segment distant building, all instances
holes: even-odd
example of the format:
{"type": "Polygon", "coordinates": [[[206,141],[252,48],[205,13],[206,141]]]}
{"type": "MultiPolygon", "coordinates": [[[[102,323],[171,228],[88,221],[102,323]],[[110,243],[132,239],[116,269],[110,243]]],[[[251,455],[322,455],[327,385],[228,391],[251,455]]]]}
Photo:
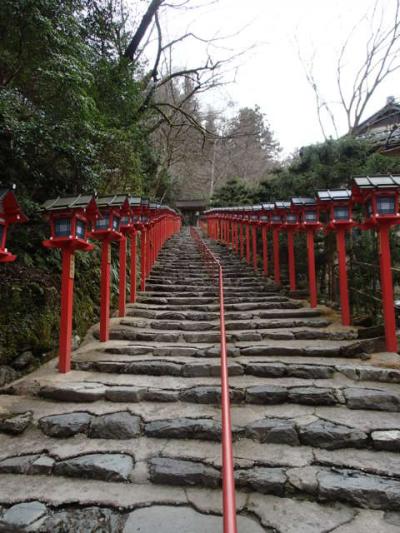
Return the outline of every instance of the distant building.
{"type": "Polygon", "coordinates": [[[196,225],[199,216],[207,207],[207,201],[202,199],[185,199],[181,200],[177,200],[175,206],[182,214],[184,220],[184,224],[189,225],[196,225]]]}
{"type": "Polygon", "coordinates": [[[357,138],[367,140],[373,144],[380,153],[391,156],[400,156],[400,103],[392,96],[387,98],[386,105],[381,109],[356,127],[353,133],[357,138]]]}

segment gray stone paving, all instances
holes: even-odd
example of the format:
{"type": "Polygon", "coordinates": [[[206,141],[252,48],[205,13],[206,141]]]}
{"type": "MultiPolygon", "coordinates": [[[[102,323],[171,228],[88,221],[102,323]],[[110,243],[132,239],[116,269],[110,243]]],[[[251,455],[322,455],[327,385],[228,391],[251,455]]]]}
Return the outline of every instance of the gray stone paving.
{"type": "MultiPolygon", "coordinates": [[[[215,289],[188,234],[184,232],[166,244],[148,282],[148,289],[129,310],[126,319],[112,318],[111,341],[100,345],[97,325],[92,328],[74,357],[74,370],[68,375],[57,374],[55,361],[3,389],[0,398],[0,531],[54,531],[117,532],[222,531],[218,302],[215,289]]],[[[291,299],[268,280],[263,279],[224,248],[210,244],[225,266],[226,314],[239,532],[327,532],[400,531],[400,368],[398,355],[380,352],[381,339],[359,339],[357,329],[339,326],[338,316],[327,308],[310,309],[304,301],[291,299]]]]}

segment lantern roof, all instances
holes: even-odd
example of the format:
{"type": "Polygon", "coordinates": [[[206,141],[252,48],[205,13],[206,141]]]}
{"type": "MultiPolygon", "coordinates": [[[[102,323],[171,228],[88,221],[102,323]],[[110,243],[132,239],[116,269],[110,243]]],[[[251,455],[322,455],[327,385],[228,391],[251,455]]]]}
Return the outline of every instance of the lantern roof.
{"type": "Polygon", "coordinates": [[[278,209],[289,209],[291,206],[291,202],[287,201],[279,201],[275,202],[275,207],[278,209]]]}
{"type": "Polygon", "coordinates": [[[318,199],[320,202],[341,201],[347,201],[351,200],[351,191],[347,189],[334,189],[330,190],[321,190],[317,192],[318,199]]]}
{"type": "Polygon", "coordinates": [[[134,206],[140,206],[141,204],[141,197],[139,196],[130,196],[129,199],[129,204],[131,207],[134,206]]]}
{"type": "Polygon", "coordinates": [[[27,221],[27,217],[24,215],[15,195],[15,185],[10,186],[0,185],[0,215],[6,218],[10,222],[23,222],[27,221]]]}
{"type": "Polygon", "coordinates": [[[266,203],[262,204],[262,208],[265,210],[270,211],[274,209],[275,208],[275,204],[270,202],[268,203],[266,203]]]}
{"type": "Polygon", "coordinates": [[[87,208],[94,198],[94,195],[88,195],[80,194],[76,196],[72,196],[58,197],[54,199],[50,199],[43,203],[41,209],[44,211],[52,211],[72,209],[76,209],[78,208],[83,209],[87,208]]]}
{"type": "Polygon", "coordinates": [[[105,196],[97,198],[96,204],[97,203],[98,208],[111,207],[122,207],[127,200],[128,196],[127,194],[116,194],[118,195],[113,195],[105,196]]]}
{"type": "Polygon", "coordinates": [[[358,176],[353,178],[353,182],[354,186],[360,189],[391,189],[400,187],[400,175],[378,175],[376,176],[358,176]]]}
{"type": "Polygon", "coordinates": [[[292,197],[291,200],[291,205],[298,207],[316,206],[316,202],[315,198],[307,197],[292,197]]]}
{"type": "Polygon", "coordinates": [[[150,202],[149,198],[145,197],[141,197],[141,205],[144,207],[149,207],[150,203],[150,202]]]}

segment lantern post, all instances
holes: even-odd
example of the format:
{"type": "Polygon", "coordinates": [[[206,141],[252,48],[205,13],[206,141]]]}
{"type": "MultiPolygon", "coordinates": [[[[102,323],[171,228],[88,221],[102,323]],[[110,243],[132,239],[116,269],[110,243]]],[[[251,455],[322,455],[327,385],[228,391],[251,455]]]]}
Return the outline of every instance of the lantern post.
{"type": "Polygon", "coordinates": [[[250,266],[251,260],[251,252],[250,231],[250,208],[246,206],[244,213],[245,236],[245,255],[246,261],[250,266]]]}
{"type": "Polygon", "coordinates": [[[16,256],[9,252],[6,245],[9,224],[26,222],[28,219],[23,213],[17,201],[14,190],[16,186],[8,187],[0,185],[0,263],[6,263],[15,261],[16,256]]]}
{"type": "Polygon", "coordinates": [[[139,228],[141,220],[141,197],[130,197],[129,202],[131,213],[131,229],[129,233],[130,237],[130,286],[129,303],[136,303],[137,279],[137,232],[139,228]]]}
{"type": "Polygon", "coordinates": [[[287,233],[288,255],[288,266],[289,286],[291,291],[296,291],[296,263],[295,258],[294,235],[299,226],[298,217],[297,213],[291,208],[291,202],[276,202],[276,207],[280,210],[282,217],[282,229],[287,233]]]}
{"type": "Polygon", "coordinates": [[[274,274],[274,280],[276,284],[280,285],[281,281],[280,260],[279,237],[279,233],[282,223],[282,216],[278,208],[277,210],[275,204],[273,204],[273,208],[270,215],[270,226],[272,230],[273,250],[274,274]]]}
{"type": "Polygon", "coordinates": [[[319,208],[315,199],[306,197],[297,197],[291,199],[291,204],[293,211],[297,211],[300,216],[300,229],[305,231],[306,235],[308,262],[308,272],[309,286],[310,306],[314,309],[317,305],[317,286],[315,260],[315,252],[314,237],[317,230],[321,228],[321,224],[319,221],[319,208]]]}
{"type": "Polygon", "coordinates": [[[333,190],[323,190],[317,192],[318,202],[321,208],[327,212],[327,224],[325,229],[327,232],[332,231],[336,231],[336,237],[338,261],[339,283],[342,322],[344,326],[349,326],[351,322],[350,311],[347,268],[346,261],[346,231],[350,230],[354,223],[352,219],[352,210],[351,191],[346,189],[337,189],[333,190]]]}
{"type": "Polygon", "coordinates": [[[148,259],[148,230],[150,218],[150,209],[149,211],[150,202],[148,198],[141,198],[141,219],[139,227],[141,234],[141,242],[140,240],[141,248],[141,291],[145,291],[146,287],[147,259],[148,259]]]}
{"type": "Polygon", "coordinates": [[[136,241],[135,212],[138,204],[140,209],[140,197],[129,197],[123,202],[121,209],[120,231],[122,236],[119,242],[119,304],[118,313],[120,317],[126,316],[126,291],[127,269],[127,244],[128,236],[130,239],[130,303],[134,303],[136,299],[136,241]]]}
{"type": "Polygon", "coordinates": [[[261,205],[255,205],[251,207],[250,220],[251,231],[252,249],[253,267],[256,272],[258,270],[257,251],[257,228],[259,224],[259,217],[261,214],[261,205]]]}
{"type": "Polygon", "coordinates": [[[91,195],[78,195],[78,196],[58,198],[46,201],[42,206],[42,210],[50,222],[51,235],[49,239],[43,242],[43,246],[50,249],[60,248],[62,255],[61,305],[59,343],[59,372],[64,373],[69,372],[71,368],[71,352],[73,309],[73,297],[75,270],[75,251],[93,251],[93,245],[88,242],[88,223],[94,221],[98,215],[95,198],[91,195]]]}
{"type": "Polygon", "coordinates": [[[390,227],[400,224],[399,205],[400,176],[366,176],[353,178],[352,193],[353,199],[365,207],[365,218],[361,228],[365,229],[376,228],[378,233],[379,243],[380,276],[381,282],[383,314],[384,319],[386,349],[390,352],[398,352],[398,346],[395,317],[391,263],[390,238],[390,227]]]}
{"type": "Polygon", "coordinates": [[[243,208],[240,208],[239,217],[239,225],[240,223],[239,230],[239,240],[240,242],[239,247],[240,259],[243,259],[245,254],[245,241],[244,220],[244,215],[243,208]]]}
{"type": "Polygon", "coordinates": [[[100,212],[100,217],[93,223],[90,237],[101,242],[101,269],[100,292],[100,342],[105,342],[109,340],[110,304],[111,294],[110,290],[111,272],[111,243],[114,241],[119,241],[124,237],[120,231],[121,209],[126,204],[127,196],[125,195],[115,195],[105,196],[97,199],[97,206],[100,212]]]}
{"type": "Polygon", "coordinates": [[[260,221],[261,227],[262,244],[263,256],[263,275],[268,277],[268,230],[270,226],[270,217],[271,211],[274,207],[274,203],[264,203],[261,207],[260,221]]]}

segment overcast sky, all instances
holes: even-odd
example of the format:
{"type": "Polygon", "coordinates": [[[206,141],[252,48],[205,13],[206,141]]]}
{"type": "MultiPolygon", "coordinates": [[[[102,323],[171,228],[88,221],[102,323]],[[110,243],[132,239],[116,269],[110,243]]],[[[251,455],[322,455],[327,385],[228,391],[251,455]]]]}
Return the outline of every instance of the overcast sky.
{"type": "MultiPolygon", "coordinates": [[[[216,4],[199,10],[171,11],[167,21],[169,37],[175,37],[188,29],[203,37],[233,34],[240,30],[239,34],[219,44],[236,52],[256,46],[236,62],[241,63],[234,83],[217,91],[203,99],[205,106],[210,103],[223,111],[231,100],[236,106],[232,109],[258,104],[265,114],[286,155],[300,146],[323,140],[317,117],[314,95],[306,80],[303,67],[298,56],[298,49],[307,61],[315,51],[315,78],[320,81],[322,92],[326,100],[334,104],[338,97],[335,82],[336,59],[340,47],[355,25],[357,29],[346,64],[349,73],[354,72],[363,57],[370,21],[361,19],[373,2],[366,0],[219,0],[216,4]]],[[[395,73],[389,81],[382,85],[369,105],[365,118],[384,105],[388,95],[399,96],[400,74],[395,73]]],[[[186,40],[185,45],[177,48],[174,63],[188,66],[200,64],[204,53],[204,45],[189,44],[186,40]]],[[[385,9],[385,16],[390,19],[395,0],[380,0],[385,9]]],[[[346,133],[346,124],[338,106],[335,114],[341,133],[346,133]]],[[[217,58],[233,52],[221,49],[211,51],[213,57],[217,58]]],[[[202,0],[192,0],[194,4],[202,0]]]]}

